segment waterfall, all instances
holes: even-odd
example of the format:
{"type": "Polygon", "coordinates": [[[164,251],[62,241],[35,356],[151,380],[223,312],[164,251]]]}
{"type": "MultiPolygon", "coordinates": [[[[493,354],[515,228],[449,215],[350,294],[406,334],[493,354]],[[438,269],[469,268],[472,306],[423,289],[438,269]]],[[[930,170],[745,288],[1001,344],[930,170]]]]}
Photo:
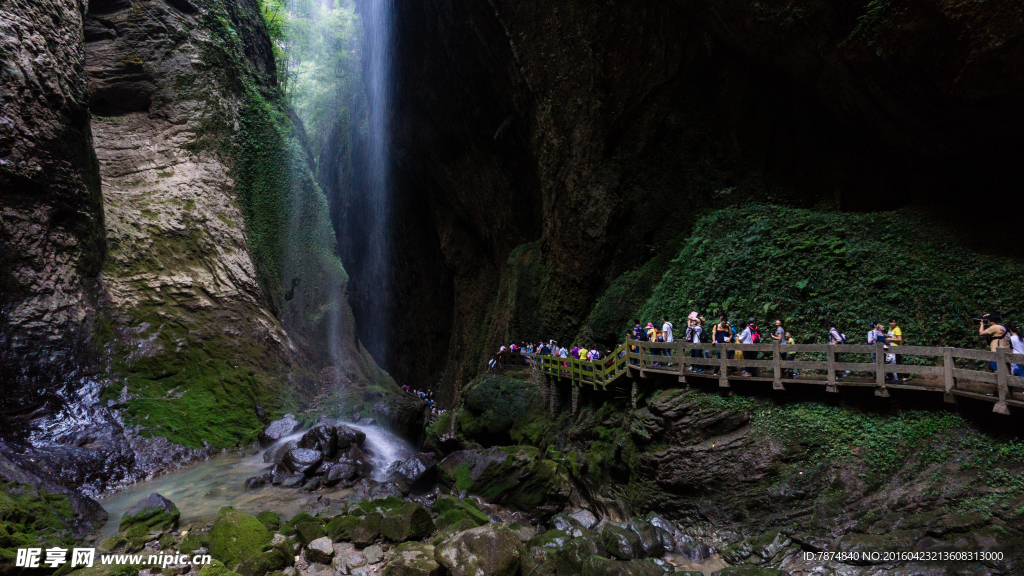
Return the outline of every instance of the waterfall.
{"type": "Polygon", "coordinates": [[[386,365],[389,295],[390,162],[393,51],[392,47],[393,13],[392,0],[365,0],[363,20],[364,42],[364,82],[368,111],[367,191],[368,197],[367,231],[368,235],[366,274],[368,280],[364,285],[373,287],[373,293],[367,295],[367,318],[371,328],[364,343],[379,364],[386,365]]]}

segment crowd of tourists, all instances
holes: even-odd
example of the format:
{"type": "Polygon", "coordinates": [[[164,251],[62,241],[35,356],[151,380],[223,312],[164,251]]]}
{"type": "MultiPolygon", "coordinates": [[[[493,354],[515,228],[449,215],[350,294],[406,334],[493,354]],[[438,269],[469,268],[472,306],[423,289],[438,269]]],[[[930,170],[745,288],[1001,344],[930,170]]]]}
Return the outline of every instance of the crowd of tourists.
{"type": "MultiPolygon", "coordinates": [[[[776,342],[783,347],[790,347],[796,344],[793,331],[787,328],[783,319],[775,319],[768,335],[772,341],[765,340],[755,318],[750,318],[740,329],[724,315],[719,316],[717,322],[710,323],[696,311],[687,316],[683,340],[692,343],[718,343],[759,344],[763,342],[776,342]]],[[[568,360],[569,358],[594,362],[608,358],[613,353],[609,350],[601,351],[583,346],[574,346],[570,349],[553,340],[547,342],[510,344],[501,347],[498,358],[491,360],[491,367],[498,365],[502,356],[517,354],[552,356],[568,360]]],[[[888,382],[906,381],[894,367],[902,363],[900,347],[906,344],[902,329],[896,317],[891,317],[886,321],[870,321],[866,341],[868,345],[882,344],[885,363],[893,365],[893,372],[885,374],[888,382]]],[[[1006,348],[1016,354],[1024,354],[1024,334],[1016,324],[1004,322],[998,314],[987,314],[975,320],[979,322],[979,334],[993,353],[1000,348],[1006,348]]],[[[633,320],[633,327],[625,333],[627,342],[675,342],[675,325],[664,315],[660,327],[653,322],[643,323],[638,320],[633,320]]],[[[831,346],[852,343],[833,321],[824,321],[823,329],[831,346]]],[[[727,359],[757,360],[759,353],[752,351],[727,350],[727,359]]],[[[720,358],[723,351],[694,349],[690,352],[694,358],[720,358]]],[[[753,367],[735,369],[730,366],[729,371],[738,370],[742,376],[755,376],[758,370],[753,367]]],[[[1012,364],[1012,375],[1024,377],[1024,365],[1012,364]]],[[[782,360],[793,361],[798,355],[782,348],[782,360]]],[[[653,349],[648,352],[650,356],[670,355],[668,350],[653,349]]],[[[704,372],[705,367],[693,365],[687,369],[694,372],[704,372]]],[[[789,370],[790,377],[800,377],[798,370],[789,370]]],[[[997,368],[997,363],[993,361],[988,364],[994,372],[997,368]]],[[[850,371],[843,371],[840,377],[850,376],[850,371]]],[[[633,352],[640,351],[638,346],[630,345],[633,352]]],[[[653,366],[661,366],[661,362],[653,360],[653,366]]],[[[717,375],[720,367],[715,366],[712,371],[717,375]]],[[[872,352],[872,362],[877,360],[872,352]]]]}
{"type": "Polygon", "coordinates": [[[427,403],[430,407],[432,413],[435,417],[438,413],[433,391],[423,391],[416,389],[412,389],[410,386],[406,385],[402,387],[404,392],[412,395],[427,403]]]}

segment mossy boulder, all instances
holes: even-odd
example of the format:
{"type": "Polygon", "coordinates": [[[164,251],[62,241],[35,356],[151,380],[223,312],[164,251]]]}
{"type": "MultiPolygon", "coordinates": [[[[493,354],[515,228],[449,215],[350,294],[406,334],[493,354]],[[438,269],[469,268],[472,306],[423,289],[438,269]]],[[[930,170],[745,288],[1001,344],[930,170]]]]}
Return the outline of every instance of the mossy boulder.
{"type": "Polygon", "coordinates": [[[419,540],[434,532],[435,526],[430,514],[422,505],[414,502],[407,502],[400,508],[389,510],[385,513],[380,524],[380,532],[384,537],[393,542],[403,542],[409,540],[419,540]]]}
{"type": "Polygon", "coordinates": [[[255,516],[269,531],[274,532],[278,530],[281,526],[281,519],[279,514],[271,511],[262,511],[255,516]]]}
{"type": "Polygon", "coordinates": [[[197,576],[240,576],[238,573],[226,568],[223,562],[215,559],[212,564],[207,565],[200,569],[197,576]]]}
{"type": "Polygon", "coordinates": [[[326,527],[327,533],[332,540],[336,542],[344,540],[351,540],[353,532],[362,520],[356,515],[345,515],[336,517],[329,522],[326,527]]]}
{"type": "MultiPolygon", "coordinates": [[[[437,534],[432,539],[432,544],[436,546],[450,537],[455,534],[478,527],[478,525],[471,519],[467,518],[463,518],[453,523],[448,525],[443,528],[439,529],[437,534]]],[[[450,514],[450,512],[445,514],[450,514]]]]}
{"type": "Polygon", "coordinates": [[[360,516],[364,516],[370,513],[375,512],[383,514],[390,510],[400,508],[405,505],[406,501],[399,497],[393,496],[387,496],[389,497],[370,500],[363,500],[349,511],[351,513],[360,516]]]}
{"type": "Polygon", "coordinates": [[[434,547],[420,542],[407,542],[397,546],[391,559],[384,569],[383,576],[441,576],[445,570],[434,560],[434,547]]]}
{"type": "Polygon", "coordinates": [[[572,539],[570,535],[563,531],[557,529],[553,529],[541,534],[536,535],[527,542],[527,548],[530,549],[537,547],[558,550],[566,546],[572,539]]]}
{"type": "Polygon", "coordinates": [[[326,530],[323,523],[318,521],[299,522],[295,527],[295,535],[299,542],[304,546],[310,545],[309,543],[326,535],[326,530]]]}
{"type": "Polygon", "coordinates": [[[320,518],[314,516],[306,512],[300,512],[286,522],[280,527],[279,532],[287,536],[295,535],[295,528],[297,524],[308,522],[323,522],[320,518]]]}
{"type": "Polygon", "coordinates": [[[122,516],[119,523],[119,531],[136,536],[153,531],[167,531],[176,529],[180,513],[174,503],[157,493],[152,493],[137,503],[122,516]]]}
{"type": "Polygon", "coordinates": [[[274,549],[265,551],[243,562],[236,568],[238,574],[242,576],[262,576],[270,572],[281,569],[287,565],[289,559],[280,550],[274,549]]]}
{"type": "Polygon", "coordinates": [[[479,525],[490,523],[490,518],[480,510],[478,506],[474,501],[467,499],[461,499],[449,496],[442,496],[437,499],[433,506],[434,511],[440,515],[458,512],[462,515],[449,516],[451,524],[465,516],[471,519],[479,525]]]}
{"type": "Polygon", "coordinates": [[[456,534],[443,542],[435,549],[434,556],[436,561],[450,571],[453,576],[513,576],[517,574],[526,554],[525,549],[518,535],[502,524],[489,524],[456,534]]]}
{"type": "Polygon", "coordinates": [[[182,538],[178,548],[181,553],[186,554],[190,554],[200,548],[209,547],[210,543],[210,533],[197,530],[191,530],[182,538]]]}
{"type": "Polygon", "coordinates": [[[219,512],[210,530],[210,554],[230,567],[260,555],[265,547],[271,540],[271,534],[263,524],[256,517],[239,511],[231,507],[224,507],[219,512]]]}
{"type": "Polygon", "coordinates": [[[366,514],[352,533],[352,541],[357,547],[361,548],[369,545],[376,541],[380,534],[380,526],[383,519],[383,514],[376,512],[366,514]]]}
{"type": "Polygon", "coordinates": [[[621,527],[611,523],[605,524],[601,532],[601,541],[608,553],[615,558],[622,560],[629,560],[639,558],[642,552],[641,543],[639,536],[626,528],[621,527]]]}
{"type": "Polygon", "coordinates": [[[590,556],[599,556],[606,557],[607,553],[597,537],[583,537],[573,539],[560,549],[556,551],[555,562],[559,574],[580,574],[584,563],[590,556]]]}

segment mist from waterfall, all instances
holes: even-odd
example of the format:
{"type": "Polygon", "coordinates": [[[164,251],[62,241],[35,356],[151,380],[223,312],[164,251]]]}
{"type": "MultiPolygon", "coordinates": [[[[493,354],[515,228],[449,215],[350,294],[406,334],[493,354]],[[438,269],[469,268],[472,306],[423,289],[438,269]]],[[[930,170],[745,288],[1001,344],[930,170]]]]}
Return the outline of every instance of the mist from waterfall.
{"type": "MultiPolygon", "coordinates": [[[[289,102],[304,127],[317,167],[318,179],[332,205],[328,209],[332,214],[343,252],[359,276],[359,283],[348,285],[358,309],[361,341],[380,366],[386,363],[389,306],[390,144],[392,85],[392,0],[259,0],[278,50],[279,74],[289,102]]],[[[346,364],[341,356],[348,320],[338,306],[320,313],[330,315],[328,341],[334,366],[346,364]]],[[[331,291],[334,302],[342,302],[346,296],[343,283],[328,283],[318,289],[331,291]]],[[[289,222],[290,227],[302,226],[301,218],[289,222]]],[[[306,256],[302,254],[290,254],[285,257],[298,260],[306,256]]]]}

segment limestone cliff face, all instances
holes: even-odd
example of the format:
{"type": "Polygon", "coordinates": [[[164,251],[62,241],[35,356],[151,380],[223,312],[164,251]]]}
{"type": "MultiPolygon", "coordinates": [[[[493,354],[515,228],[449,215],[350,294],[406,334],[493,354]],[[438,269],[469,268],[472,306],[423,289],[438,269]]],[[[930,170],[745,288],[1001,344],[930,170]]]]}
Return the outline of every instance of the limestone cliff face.
{"type": "MultiPolygon", "coordinates": [[[[78,0],[43,2],[19,0],[0,4],[0,74],[3,95],[0,99],[0,380],[13,387],[15,375],[31,367],[46,366],[45,371],[60,370],[75,360],[81,341],[88,336],[87,319],[95,286],[94,278],[106,253],[100,195],[100,176],[91,138],[88,107],[88,82],[84,71],[85,57],[82,43],[85,2],[78,0]]],[[[1,405],[19,410],[7,397],[1,405]]]]}
{"type": "Polygon", "coordinates": [[[351,311],[345,299],[347,276],[337,255],[325,197],[317,186],[301,127],[288,113],[277,80],[273,50],[256,0],[225,2],[210,0],[93,0],[88,3],[49,1],[3,4],[4,92],[0,156],[3,282],[2,375],[15,374],[19,388],[6,379],[0,453],[38,476],[56,478],[88,494],[200,457],[219,447],[248,444],[277,412],[307,407],[319,395],[340,390],[379,395],[394,385],[356,341],[351,311]],[[70,352],[73,335],[80,344],[73,372],[44,371],[45,379],[23,369],[42,366],[31,352],[49,353],[48,342],[70,352]],[[7,96],[8,78],[23,83],[7,96]]]}
{"type": "MultiPolygon", "coordinates": [[[[394,313],[404,326],[423,327],[419,342],[436,341],[437,317],[445,317],[448,355],[426,368],[425,384],[444,373],[447,387],[461,386],[503,339],[573,338],[594,300],[614,278],[648,260],[678,233],[687,231],[700,211],[751,199],[828,210],[885,210],[911,204],[957,213],[963,200],[979,191],[1010,189],[1021,140],[1023,78],[1016,66],[1024,49],[1020,5],[1009,1],[963,4],[921,0],[861,3],[817,1],[743,3],[715,0],[644,2],[425,2],[399,2],[399,98],[395,156],[401,184],[395,195],[396,228],[415,240],[397,241],[395,261],[416,263],[419,290],[402,292],[394,313]],[[429,308],[429,320],[417,321],[424,306],[416,293],[450,292],[429,308]]],[[[414,352],[402,360],[416,366],[430,364],[414,352]]],[[[1017,206],[1014,194],[998,194],[999,201],[1017,206]]],[[[395,284],[414,284],[412,276],[395,284]]]]}

